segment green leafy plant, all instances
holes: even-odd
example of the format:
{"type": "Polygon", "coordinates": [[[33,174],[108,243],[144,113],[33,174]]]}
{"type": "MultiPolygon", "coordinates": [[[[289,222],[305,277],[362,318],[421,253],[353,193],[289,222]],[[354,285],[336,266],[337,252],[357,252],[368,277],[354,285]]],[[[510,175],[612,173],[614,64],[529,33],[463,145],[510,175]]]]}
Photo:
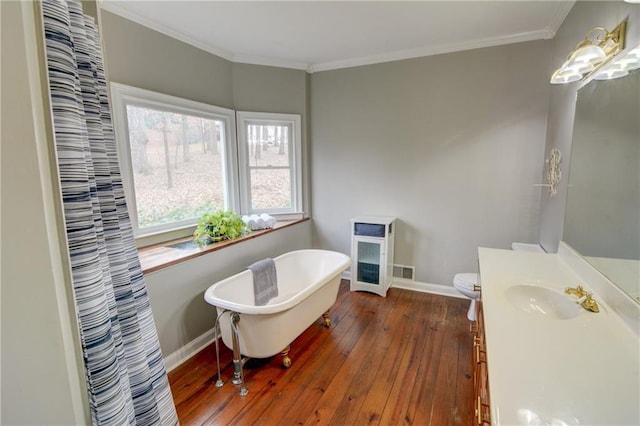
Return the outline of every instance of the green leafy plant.
{"type": "Polygon", "coordinates": [[[197,227],[194,233],[194,240],[197,245],[201,247],[206,245],[225,240],[229,240],[237,238],[249,232],[251,232],[240,216],[230,211],[217,211],[214,213],[207,213],[200,217],[197,227]]]}

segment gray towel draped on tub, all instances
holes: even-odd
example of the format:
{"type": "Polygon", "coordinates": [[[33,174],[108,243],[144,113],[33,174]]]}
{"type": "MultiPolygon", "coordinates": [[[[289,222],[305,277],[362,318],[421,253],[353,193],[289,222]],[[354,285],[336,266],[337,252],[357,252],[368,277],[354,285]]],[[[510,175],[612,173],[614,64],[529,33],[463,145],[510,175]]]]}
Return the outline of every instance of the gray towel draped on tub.
{"type": "Polygon", "coordinates": [[[267,258],[254,263],[247,268],[252,271],[253,277],[253,283],[255,302],[255,306],[262,306],[267,304],[270,299],[278,296],[277,277],[276,269],[274,261],[270,258],[267,258]]]}

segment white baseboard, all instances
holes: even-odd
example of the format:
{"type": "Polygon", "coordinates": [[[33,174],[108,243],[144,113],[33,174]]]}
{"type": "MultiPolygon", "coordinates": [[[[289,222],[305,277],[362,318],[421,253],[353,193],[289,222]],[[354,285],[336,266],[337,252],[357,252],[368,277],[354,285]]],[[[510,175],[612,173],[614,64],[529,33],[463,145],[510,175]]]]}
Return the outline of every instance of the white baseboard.
{"type": "Polygon", "coordinates": [[[196,354],[210,344],[214,342],[215,334],[214,329],[211,329],[185,345],[176,351],[164,358],[165,367],[168,373],[196,354]]]}
{"type": "MultiPolygon", "coordinates": [[[[421,292],[442,295],[446,296],[466,299],[466,297],[457,292],[453,286],[426,283],[400,278],[393,278],[392,287],[408,290],[421,292]]],[[[347,280],[351,280],[351,271],[346,269],[343,273],[341,278],[347,280]]]]}
{"type": "Polygon", "coordinates": [[[441,295],[451,297],[462,298],[466,298],[466,297],[457,292],[454,287],[450,286],[436,284],[424,283],[406,279],[398,278],[394,278],[391,287],[414,291],[441,295]]]}
{"type": "MultiPolygon", "coordinates": [[[[393,278],[392,287],[408,290],[454,297],[461,298],[467,298],[458,292],[457,292],[453,286],[449,286],[437,284],[424,283],[407,279],[399,278],[393,278]]],[[[351,281],[351,271],[346,269],[343,273],[341,278],[347,280],[351,281]]]]}

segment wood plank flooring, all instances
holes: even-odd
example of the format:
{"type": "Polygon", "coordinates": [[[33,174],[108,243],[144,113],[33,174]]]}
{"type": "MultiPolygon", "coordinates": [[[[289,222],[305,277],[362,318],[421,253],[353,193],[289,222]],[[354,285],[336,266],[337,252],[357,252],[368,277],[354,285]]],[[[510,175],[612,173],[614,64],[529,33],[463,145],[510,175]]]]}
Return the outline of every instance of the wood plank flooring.
{"type": "Polygon", "coordinates": [[[283,369],[279,355],[268,360],[250,360],[245,366],[244,372],[249,394],[243,397],[239,396],[237,387],[229,382],[233,372],[231,351],[220,342],[223,387],[216,388],[215,346],[212,344],[170,373],[169,378],[181,425],[312,425],[469,425],[473,422],[472,339],[466,317],[467,300],[390,288],[386,299],[366,292],[349,292],[349,282],[342,280],[337,301],[331,311],[332,327],[326,330],[320,318],[291,344],[292,367],[283,369]]]}

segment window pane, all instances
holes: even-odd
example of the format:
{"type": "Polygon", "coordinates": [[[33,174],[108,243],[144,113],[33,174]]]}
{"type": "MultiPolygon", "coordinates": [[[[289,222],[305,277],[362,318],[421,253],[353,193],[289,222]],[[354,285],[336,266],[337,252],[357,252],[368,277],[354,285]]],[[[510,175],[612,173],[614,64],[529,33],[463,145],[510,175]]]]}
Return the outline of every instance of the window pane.
{"type": "Polygon", "coordinates": [[[289,146],[290,130],[289,126],[282,125],[247,124],[247,141],[250,167],[261,166],[289,166],[289,146]]]}
{"type": "Polygon", "coordinates": [[[251,204],[254,209],[291,208],[291,190],[290,171],[287,169],[276,169],[272,170],[266,169],[253,169],[250,174],[251,178],[251,204]]]}
{"type": "Polygon", "coordinates": [[[222,141],[224,137],[224,121],[215,120],[127,105],[127,113],[131,154],[138,220],[140,228],[197,217],[207,212],[224,208],[224,194],[222,141]]]}
{"type": "Polygon", "coordinates": [[[240,197],[242,213],[257,213],[268,212],[274,214],[284,214],[293,213],[298,214],[302,213],[301,116],[296,114],[249,112],[238,111],[236,115],[238,122],[239,135],[238,142],[240,197]]]}

